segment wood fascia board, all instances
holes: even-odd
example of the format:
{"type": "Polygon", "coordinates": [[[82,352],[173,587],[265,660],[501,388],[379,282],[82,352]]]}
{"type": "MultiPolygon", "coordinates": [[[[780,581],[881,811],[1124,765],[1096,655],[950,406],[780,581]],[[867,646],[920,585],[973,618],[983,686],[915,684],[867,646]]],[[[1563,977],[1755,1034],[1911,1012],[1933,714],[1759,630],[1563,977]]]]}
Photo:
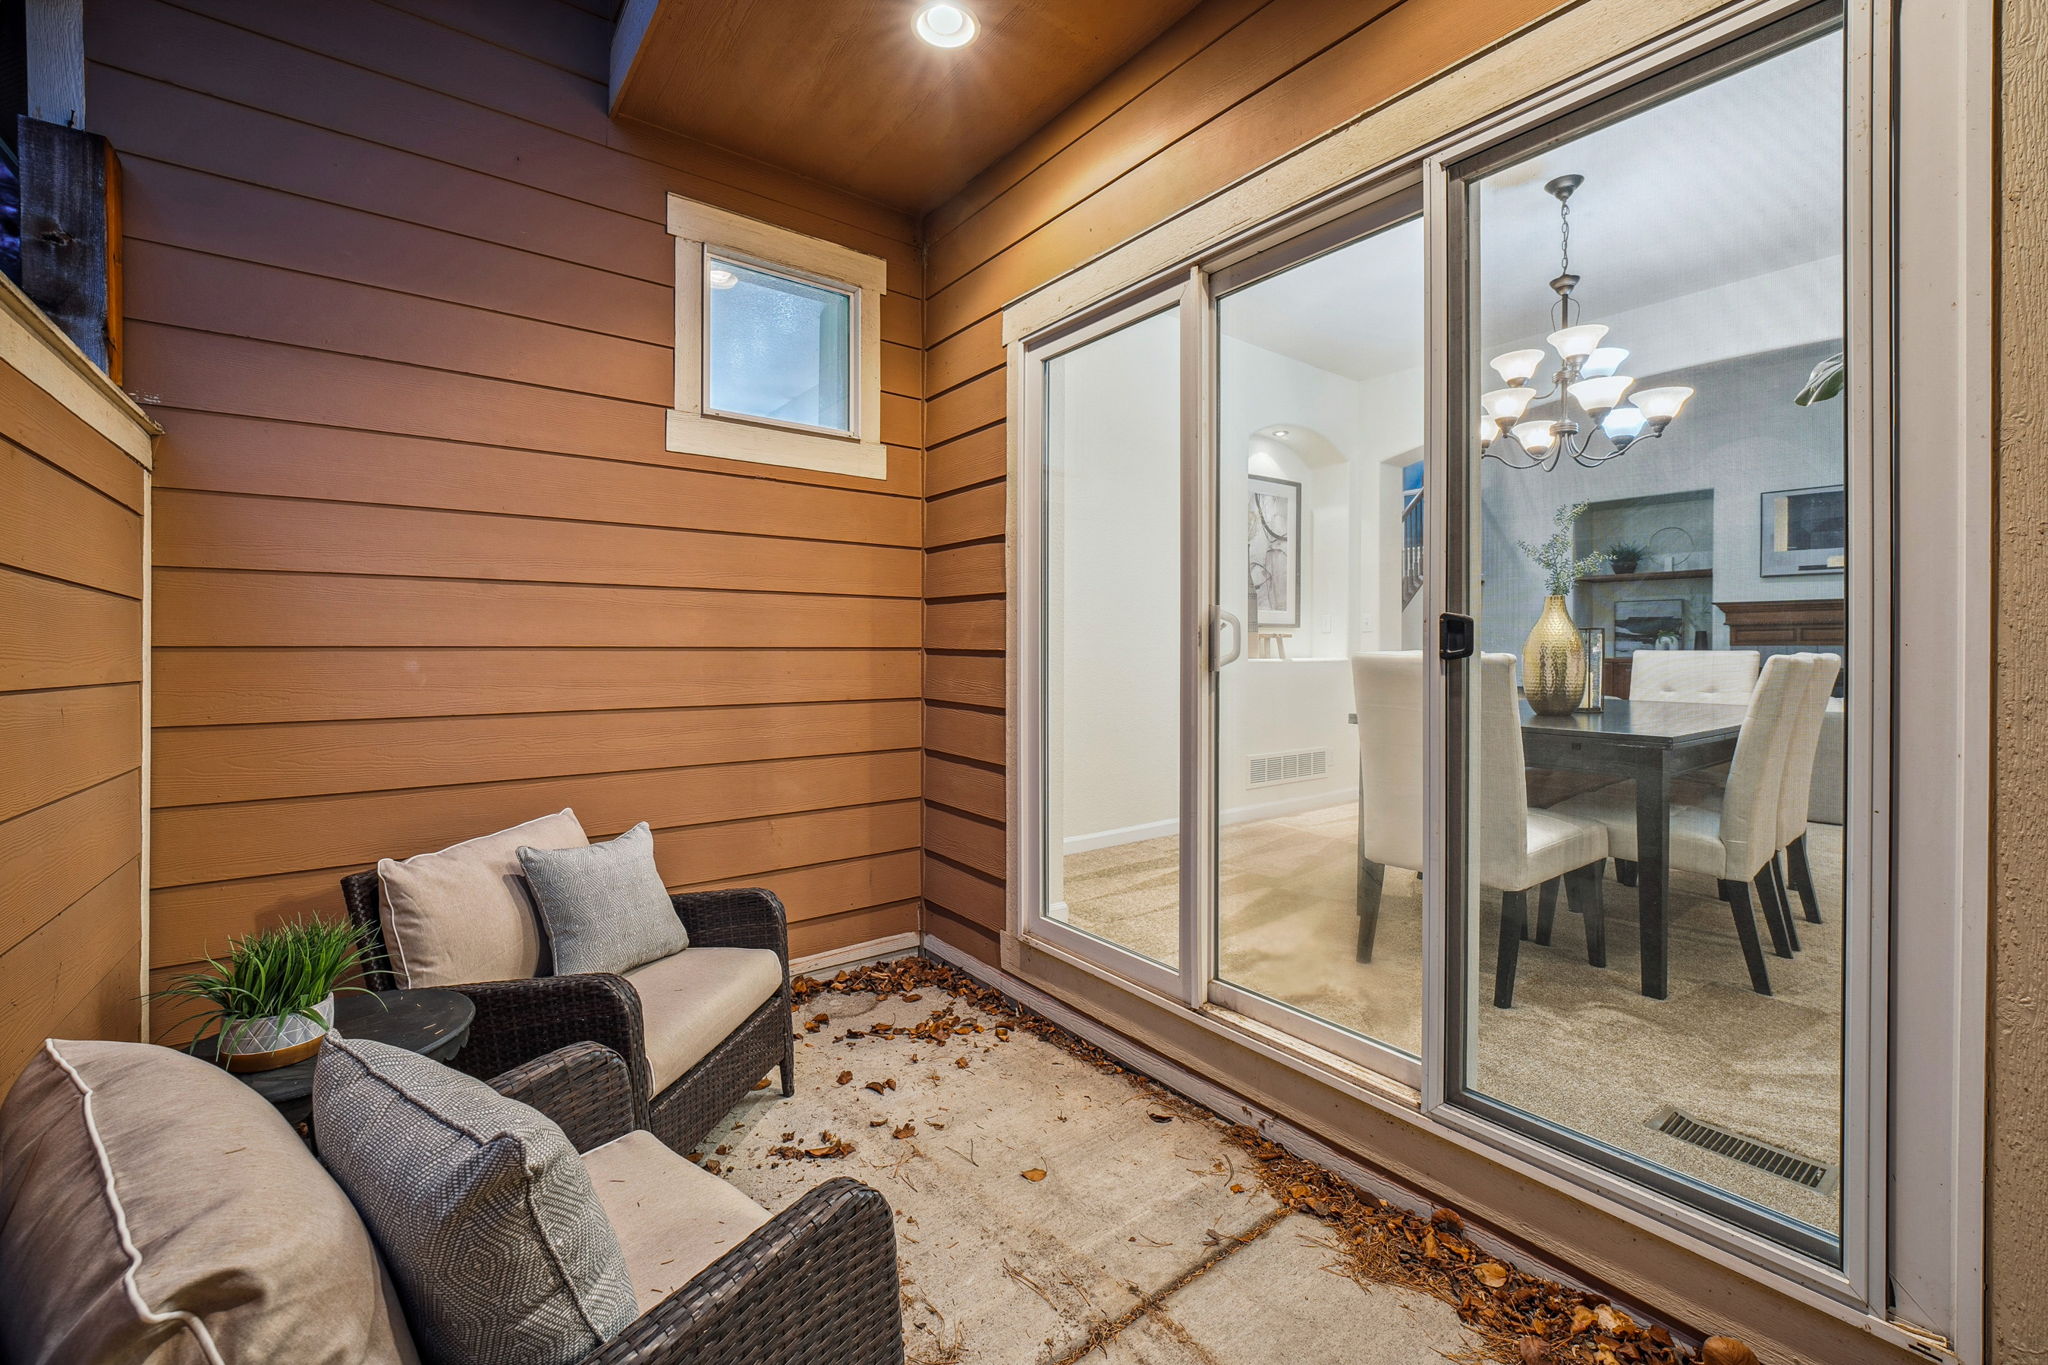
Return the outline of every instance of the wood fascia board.
{"type": "Polygon", "coordinates": [[[51,395],[147,470],[153,463],[152,440],[163,430],[10,280],[0,277],[0,358],[51,395]]]}
{"type": "Polygon", "coordinates": [[[655,19],[661,0],[625,0],[617,17],[609,54],[608,69],[609,73],[608,112],[614,117],[619,117],[655,19]]]}

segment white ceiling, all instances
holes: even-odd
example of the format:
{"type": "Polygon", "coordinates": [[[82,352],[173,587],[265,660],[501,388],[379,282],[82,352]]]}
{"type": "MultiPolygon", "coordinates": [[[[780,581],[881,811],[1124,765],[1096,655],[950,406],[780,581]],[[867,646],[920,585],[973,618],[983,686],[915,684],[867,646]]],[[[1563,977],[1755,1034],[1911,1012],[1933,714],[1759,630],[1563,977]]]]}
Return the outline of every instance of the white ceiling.
{"type": "MultiPolygon", "coordinates": [[[[1559,272],[1557,203],[1541,186],[1556,175],[1575,171],[1587,179],[1572,201],[1572,269],[1583,277],[1578,293],[1588,322],[1835,256],[1842,250],[1842,41],[1831,34],[1540,154],[1481,181],[1477,195],[1484,352],[1488,355],[1551,331],[1549,279],[1559,272]]],[[[1225,334],[1359,380],[1416,366],[1423,351],[1423,244],[1420,222],[1410,222],[1229,296],[1221,308],[1225,334]]],[[[1816,317],[1808,331],[1823,336],[1840,327],[1834,317],[1816,317]]],[[[1626,347],[1648,339],[1616,334],[1611,340],[1626,347]]],[[[1812,306],[1825,310],[1839,303],[1822,297],[1812,306]]]]}

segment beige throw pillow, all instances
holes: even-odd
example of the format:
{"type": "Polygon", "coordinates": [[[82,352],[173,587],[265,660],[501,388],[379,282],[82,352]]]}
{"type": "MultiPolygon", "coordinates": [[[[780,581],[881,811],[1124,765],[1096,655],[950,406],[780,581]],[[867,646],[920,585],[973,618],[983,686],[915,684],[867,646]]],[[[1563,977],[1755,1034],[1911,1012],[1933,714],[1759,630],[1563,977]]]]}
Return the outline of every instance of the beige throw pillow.
{"type": "Polygon", "coordinates": [[[275,1109],[229,1073],[177,1050],[138,1043],[51,1040],[29,1061],[0,1112],[0,1357],[14,1365],[84,1365],[87,1361],[187,1365],[416,1365],[418,1356],[373,1242],[349,1199],[275,1109]]]}
{"type": "Polygon", "coordinates": [[[589,843],[572,810],[567,809],[517,826],[402,861],[385,859],[377,865],[382,890],[380,914],[392,970],[401,988],[521,979],[541,974],[544,964],[544,944],[517,853],[520,847],[559,849],[584,847],[589,843]]]}

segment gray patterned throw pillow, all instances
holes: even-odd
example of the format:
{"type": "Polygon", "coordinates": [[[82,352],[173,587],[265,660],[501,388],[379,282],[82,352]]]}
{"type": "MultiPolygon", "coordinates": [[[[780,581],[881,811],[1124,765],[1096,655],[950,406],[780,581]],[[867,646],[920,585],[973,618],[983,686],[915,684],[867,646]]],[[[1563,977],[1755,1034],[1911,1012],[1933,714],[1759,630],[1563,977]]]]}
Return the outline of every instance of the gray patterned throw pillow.
{"type": "Polygon", "coordinates": [[[384,1256],[423,1354],[440,1365],[570,1365],[628,1326],[636,1317],[635,1295],[619,1243],[580,1158],[559,1127],[535,1109],[500,1095],[486,1084],[404,1049],[330,1034],[319,1055],[312,1095],[317,1154],[354,1203],[384,1256]]]}
{"type": "Polygon", "coordinates": [[[655,865],[650,828],[644,821],[612,841],[571,849],[519,848],[517,852],[533,892],[552,949],[555,973],[561,975],[588,972],[624,973],[687,949],[689,941],[655,865]]]}

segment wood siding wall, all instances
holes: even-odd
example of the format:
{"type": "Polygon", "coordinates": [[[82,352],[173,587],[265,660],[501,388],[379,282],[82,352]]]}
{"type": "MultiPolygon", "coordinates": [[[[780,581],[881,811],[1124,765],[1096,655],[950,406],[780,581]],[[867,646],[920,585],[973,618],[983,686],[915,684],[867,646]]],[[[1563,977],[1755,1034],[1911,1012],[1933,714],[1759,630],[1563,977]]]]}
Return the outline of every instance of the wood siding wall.
{"type": "Polygon", "coordinates": [[[1003,306],[1284,154],[1479,53],[1561,5],[1557,0],[1210,0],[926,220],[927,311],[925,900],[928,932],[993,963],[1005,914],[1005,660],[1006,378],[1000,334],[1003,306]]]}
{"type": "Polygon", "coordinates": [[[916,929],[920,853],[921,267],[913,223],[898,214],[749,161],[606,117],[607,6],[558,0],[128,0],[89,7],[88,121],[119,149],[126,172],[128,381],[166,428],[157,466],[153,963],[160,971],[221,950],[228,936],[299,914],[338,915],[341,874],[572,806],[594,838],[649,820],[672,886],[769,885],[788,903],[797,955],[916,929]],[[887,479],[868,480],[666,453],[663,426],[673,392],[671,191],[885,257],[884,438],[892,447],[887,479]]]}
{"type": "Polygon", "coordinates": [[[6,362],[0,362],[0,590],[0,1096],[45,1037],[138,1038],[141,1029],[143,708],[146,467],[147,437],[140,421],[128,422],[126,448],[80,412],[95,409],[103,427],[117,405],[109,396],[92,393],[63,357],[68,344],[3,280],[9,307],[0,311],[6,362]]]}

